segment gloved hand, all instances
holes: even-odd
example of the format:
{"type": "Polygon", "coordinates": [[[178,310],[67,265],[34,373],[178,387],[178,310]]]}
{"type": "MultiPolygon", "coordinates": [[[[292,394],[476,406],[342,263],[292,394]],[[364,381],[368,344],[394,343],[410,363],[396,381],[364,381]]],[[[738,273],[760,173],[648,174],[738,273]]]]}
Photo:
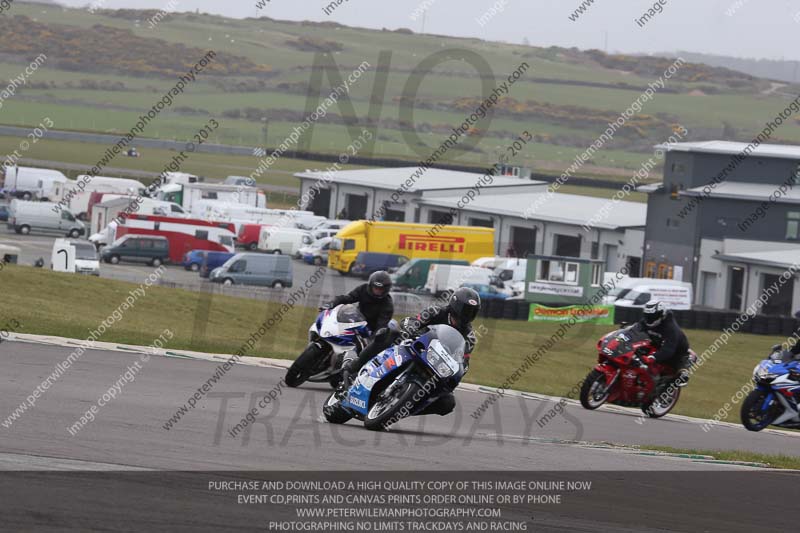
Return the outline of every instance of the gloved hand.
{"type": "Polygon", "coordinates": [[[332,307],[333,306],[329,303],[324,303],[317,309],[321,312],[322,311],[330,310],[332,307]]]}
{"type": "Polygon", "coordinates": [[[655,357],[651,355],[646,355],[648,356],[643,356],[641,359],[644,363],[649,365],[655,363],[656,361],[655,357]]]}
{"type": "Polygon", "coordinates": [[[775,344],[777,345],[773,345],[771,349],[771,353],[779,352],[782,351],[782,344],[775,344]]]}
{"type": "Polygon", "coordinates": [[[469,369],[471,354],[465,354],[464,357],[464,367],[465,375],[469,370],[469,369]]]}

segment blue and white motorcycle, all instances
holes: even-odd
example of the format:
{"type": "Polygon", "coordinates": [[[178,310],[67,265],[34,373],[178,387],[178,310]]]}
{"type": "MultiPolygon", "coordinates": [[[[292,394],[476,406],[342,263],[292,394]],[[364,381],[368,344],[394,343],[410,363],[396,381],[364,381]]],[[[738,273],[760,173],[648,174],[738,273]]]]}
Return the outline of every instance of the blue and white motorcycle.
{"type": "Polygon", "coordinates": [[[789,351],[772,353],[768,358],[760,362],[754,369],[753,376],[755,387],[744,400],[741,409],[741,419],[745,428],[751,431],[760,431],[771,425],[787,428],[800,429],[800,361],[794,359],[789,351]]]}
{"type": "Polygon", "coordinates": [[[324,417],[331,423],[342,424],[353,418],[363,421],[368,430],[384,430],[401,419],[418,414],[444,394],[453,391],[466,373],[464,361],[465,343],[463,336],[455,329],[447,325],[433,325],[415,339],[409,339],[390,347],[376,356],[361,368],[351,387],[345,391],[336,391],[329,396],[323,407],[324,417]]]}
{"type": "Polygon", "coordinates": [[[307,381],[312,382],[327,382],[334,388],[338,387],[341,381],[341,371],[342,363],[346,355],[355,356],[364,346],[371,333],[367,325],[367,321],[356,304],[344,304],[331,309],[322,309],[317,318],[308,330],[309,344],[286,372],[285,383],[290,387],[296,387],[307,381]]]}

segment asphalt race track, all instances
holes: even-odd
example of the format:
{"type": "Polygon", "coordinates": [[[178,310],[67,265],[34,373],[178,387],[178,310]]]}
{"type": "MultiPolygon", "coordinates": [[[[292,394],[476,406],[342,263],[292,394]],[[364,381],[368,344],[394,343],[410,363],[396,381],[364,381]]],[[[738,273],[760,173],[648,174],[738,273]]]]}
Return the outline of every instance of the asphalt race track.
{"type": "MultiPolygon", "coordinates": [[[[545,531],[649,531],[745,530],[743,516],[751,516],[753,528],[768,510],[744,505],[741,516],[729,509],[725,518],[710,518],[700,507],[678,527],[670,506],[685,505],[686,494],[666,482],[681,480],[685,491],[700,491],[704,483],[732,494],[714,499],[706,492],[705,509],[717,502],[721,510],[737,499],[753,497],[751,492],[766,494],[757,484],[761,483],[775,496],[784,482],[795,489],[800,479],[792,472],[772,472],[732,465],[642,454],[598,444],[658,444],[688,448],[725,448],[800,455],[797,436],[776,433],[752,434],[740,428],[719,426],[705,433],[696,422],[683,419],[637,422],[637,412],[588,412],[569,406],[565,415],[541,427],[535,422],[554,406],[553,402],[509,397],[501,399],[478,420],[469,416],[487,396],[475,391],[457,391],[458,410],[449,417],[420,417],[398,423],[389,433],[369,433],[355,420],[341,427],[328,424],[321,417],[320,407],[330,390],[316,384],[283,391],[260,415],[256,423],[233,438],[228,432],[283,377],[284,369],[236,365],[169,431],[163,425],[215,371],[218,363],[153,355],[133,380],[125,385],[115,399],[99,409],[95,419],[72,436],[68,430],[139,358],[137,354],[98,350],[86,352],[38,401],[34,407],[1,431],[0,464],[3,500],[14,499],[20,512],[8,515],[19,531],[34,523],[43,526],[35,513],[21,511],[42,505],[43,491],[59,501],[73,494],[78,478],[82,490],[99,493],[85,501],[108,526],[120,517],[107,515],[111,501],[121,505],[128,497],[153,498],[165,482],[173,488],[169,499],[195,521],[208,512],[208,521],[180,522],[172,513],[172,530],[219,529],[219,513],[235,511],[236,520],[225,522],[231,528],[264,529],[252,507],[238,507],[228,499],[217,497],[194,509],[209,496],[198,488],[214,473],[246,477],[247,472],[328,470],[334,476],[357,472],[425,470],[420,475],[436,476],[435,472],[502,471],[509,477],[532,471],[578,480],[597,475],[604,482],[619,481],[631,497],[610,503],[611,493],[594,493],[571,513],[569,504],[528,518],[545,531]],[[639,522],[643,509],[652,507],[644,493],[659,494],[658,510],[648,509],[648,525],[639,522]],[[719,482],[727,476],[747,476],[747,482],[719,482]],[[73,471],[93,471],[92,483],[73,471]],[[154,476],[153,471],[184,471],[167,479],[163,472],[154,476]],[[596,518],[578,512],[579,508],[594,509],[596,518]],[[629,504],[637,513],[621,512],[629,504]]],[[[4,421],[69,352],[68,347],[19,342],[0,343],[0,368],[3,374],[0,417],[4,421]]],[[[71,523],[62,513],[50,518],[54,530],[89,527],[74,515],[71,523]]],[[[158,529],[160,510],[153,509],[151,529],[158,529]]],[[[793,496],[773,498],[777,517],[781,503],[793,496]]],[[[114,511],[136,517],[136,508],[114,511]]]]}

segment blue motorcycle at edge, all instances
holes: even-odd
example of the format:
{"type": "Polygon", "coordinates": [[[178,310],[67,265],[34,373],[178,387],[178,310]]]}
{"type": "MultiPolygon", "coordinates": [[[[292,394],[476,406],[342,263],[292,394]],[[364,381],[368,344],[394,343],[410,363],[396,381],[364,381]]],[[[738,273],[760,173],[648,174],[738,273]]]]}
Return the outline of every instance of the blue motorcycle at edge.
{"type": "Polygon", "coordinates": [[[323,405],[323,413],[328,423],[343,424],[354,418],[363,421],[365,429],[380,431],[407,417],[417,415],[444,394],[454,390],[466,373],[464,361],[465,342],[463,336],[455,329],[447,325],[432,325],[414,339],[408,339],[381,352],[362,367],[349,389],[332,393],[323,405]]]}
{"type": "Polygon", "coordinates": [[[800,429],[800,361],[794,358],[789,351],[774,353],[757,364],[753,372],[753,379],[755,386],[742,403],[741,412],[741,420],[745,428],[751,431],[760,431],[771,425],[785,428],[800,429]]]}

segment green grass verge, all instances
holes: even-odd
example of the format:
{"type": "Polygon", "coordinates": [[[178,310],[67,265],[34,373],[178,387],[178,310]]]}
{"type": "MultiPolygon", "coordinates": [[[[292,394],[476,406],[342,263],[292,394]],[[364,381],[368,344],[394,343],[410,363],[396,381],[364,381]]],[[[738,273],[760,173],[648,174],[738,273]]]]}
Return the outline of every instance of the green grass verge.
{"type": "Polygon", "coordinates": [[[784,469],[800,470],[800,457],[783,455],[763,454],[746,451],[716,450],[709,450],[687,449],[664,446],[641,445],[636,447],[643,450],[650,450],[674,454],[710,456],[715,460],[720,461],[727,461],[761,463],[771,468],[784,469]]]}
{"type": "MultiPolygon", "coordinates": [[[[261,322],[273,316],[281,306],[281,302],[267,302],[165,288],[153,287],[99,340],[148,345],[167,327],[175,333],[170,348],[226,353],[234,353],[261,322]]],[[[136,285],[120,281],[83,277],[12,265],[0,270],[0,288],[3,304],[0,308],[0,326],[14,319],[21,323],[20,332],[53,335],[83,339],[117,308],[136,285]]],[[[736,334],[735,339],[715,353],[692,378],[692,383],[683,392],[675,413],[706,418],[710,418],[748,382],[755,362],[775,340],[764,336],[736,334]]],[[[505,320],[490,320],[479,318],[476,324],[485,326],[487,333],[480,338],[467,381],[493,387],[501,386],[520,366],[522,362],[553,334],[557,326],[505,320]]],[[[513,384],[511,388],[557,396],[568,396],[575,385],[580,383],[596,362],[596,340],[611,327],[585,324],[577,326],[513,384]]],[[[317,313],[314,307],[299,307],[289,311],[282,323],[266,334],[248,355],[294,359],[305,346],[307,328],[317,313]]],[[[691,330],[687,332],[693,348],[700,353],[717,338],[718,332],[691,330]]],[[[736,405],[728,421],[739,422],[736,405]]],[[[142,281],[150,270],[142,268],[142,281]]],[[[298,286],[306,280],[295,279],[298,286]]]]}

